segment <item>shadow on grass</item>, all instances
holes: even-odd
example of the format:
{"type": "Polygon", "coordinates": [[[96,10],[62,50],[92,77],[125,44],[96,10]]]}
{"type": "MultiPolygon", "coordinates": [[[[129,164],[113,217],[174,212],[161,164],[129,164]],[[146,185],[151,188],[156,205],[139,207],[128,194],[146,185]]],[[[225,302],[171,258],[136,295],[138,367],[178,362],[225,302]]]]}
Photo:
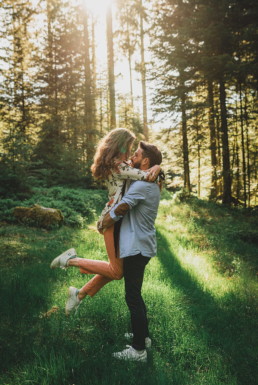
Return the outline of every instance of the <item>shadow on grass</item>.
{"type": "Polygon", "coordinates": [[[34,358],[34,351],[40,346],[51,346],[51,342],[48,337],[51,335],[51,325],[40,318],[41,314],[47,312],[50,308],[51,300],[56,282],[57,273],[50,270],[49,265],[50,260],[61,252],[65,246],[66,242],[72,242],[72,232],[66,229],[47,231],[31,227],[19,226],[6,226],[0,229],[0,251],[1,257],[0,261],[1,269],[0,283],[1,291],[1,319],[0,352],[1,356],[0,367],[1,371],[6,372],[10,372],[12,368],[30,361],[34,358]]]}
{"type": "Polygon", "coordinates": [[[236,376],[239,384],[244,385],[253,385],[257,384],[257,342],[255,314],[255,310],[250,308],[241,300],[231,293],[216,301],[209,292],[203,290],[198,281],[181,266],[175,254],[171,245],[161,231],[157,231],[157,235],[159,239],[158,248],[158,257],[164,269],[166,278],[172,286],[177,288],[186,295],[189,301],[188,311],[190,316],[198,328],[202,328],[207,334],[208,343],[219,350],[225,358],[225,361],[231,373],[236,376]]]}
{"type": "Polygon", "coordinates": [[[231,254],[236,254],[238,259],[248,263],[251,271],[256,272],[258,267],[257,260],[258,234],[258,217],[257,212],[246,209],[230,208],[214,203],[193,198],[188,205],[194,215],[192,215],[191,220],[196,230],[206,236],[206,237],[218,252],[222,254],[221,263],[224,259],[224,269],[231,267],[233,271],[235,266],[231,264],[232,260],[231,254]]]}

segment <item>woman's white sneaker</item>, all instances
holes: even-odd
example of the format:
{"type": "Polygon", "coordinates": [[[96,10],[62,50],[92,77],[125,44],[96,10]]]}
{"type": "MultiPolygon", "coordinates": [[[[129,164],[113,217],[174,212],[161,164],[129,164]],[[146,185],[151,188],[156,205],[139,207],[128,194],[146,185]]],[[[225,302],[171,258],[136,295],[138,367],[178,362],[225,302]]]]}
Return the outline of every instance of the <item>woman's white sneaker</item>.
{"type": "Polygon", "coordinates": [[[127,348],[120,352],[113,353],[112,356],[117,359],[121,360],[132,361],[147,362],[147,354],[146,350],[139,351],[135,349],[131,346],[126,344],[127,348]]]}
{"type": "Polygon", "coordinates": [[[68,292],[68,300],[67,300],[65,309],[66,315],[68,315],[73,311],[77,311],[78,308],[81,302],[81,301],[78,297],[79,290],[77,288],[73,287],[69,287],[68,292]]]}
{"type": "Polygon", "coordinates": [[[70,248],[72,249],[67,250],[63,253],[54,259],[51,263],[50,268],[54,269],[59,267],[63,269],[64,269],[67,267],[67,263],[69,259],[74,258],[77,256],[76,252],[74,248],[70,248]]]}

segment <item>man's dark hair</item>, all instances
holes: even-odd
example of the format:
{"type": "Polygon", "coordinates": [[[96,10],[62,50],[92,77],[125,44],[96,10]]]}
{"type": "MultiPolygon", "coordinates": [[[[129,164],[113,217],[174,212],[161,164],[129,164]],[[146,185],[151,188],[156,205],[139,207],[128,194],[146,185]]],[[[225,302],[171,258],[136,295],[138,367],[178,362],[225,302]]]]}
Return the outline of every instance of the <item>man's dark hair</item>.
{"type": "Polygon", "coordinates": [[[150,144],[146,142],[140,141],[140,147],[143,151],[144,152],[142,154],[143,158],[148,158],[150,163],[149,166],[150,167],[154,166],[155,165],[160,165],[162,161],[162,155],[161,153],[155,145],[150,144]]]}

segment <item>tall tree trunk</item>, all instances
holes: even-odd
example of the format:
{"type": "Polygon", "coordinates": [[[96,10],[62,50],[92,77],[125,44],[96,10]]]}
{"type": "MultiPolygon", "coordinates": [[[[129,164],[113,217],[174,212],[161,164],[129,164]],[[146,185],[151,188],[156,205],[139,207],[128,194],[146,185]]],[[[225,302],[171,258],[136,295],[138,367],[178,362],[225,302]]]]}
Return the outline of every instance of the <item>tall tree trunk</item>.
{"type": "Polygon", "coordinates": [[[183,81],[182,83],[181,104],[182,124],[182,142],[183,156],[184,176],[184,188],[188,194],[189,193],[191,192],[190,179],[189,157],[188,141],[187,132],[187,126],[186,105],[186,97],[183,88],[183,81]]]}
{"type": "Polygon", "coordinates": [[[23,41],[24,37],[22,33],[22,25],[23,21],[20,12],[19,5],[12,4],[10,8],[12,16],[12,52],[11,67],[12,89],[13,93],[12,104],[14,108],[18,111],[17,118],[13,118],[10,127],[10,144],[11,142],[10,151],[12,162],[12,167],[14,172],[17,172],[17,168],[18,164],[17,159],[21,159],[24,160],[24,155],[20,147],[21,142],[25,142],[25,132],[26,128],[24,123],[25,113],[24,83],[23,64],[24,59],[23,54],[23,41]],[[20,143],[17,143],[17,138],[19,138],[20,143]]]}
{"type": "Polygon", "coordinates": [[[132,52],[133,52],[131,44],[131,37],[129,24],[128,19],[130,16],[130,7],[126,6],[126,45],[128,50],[127,55],[128,53],[128,59],[129,73],[130,87],[130,91],[131,107],[133,111],[134,105],[133,84],[132,71],[132,52]]]}
{"type": "Polygon", "coordinates": [[[238,103],[236,99],[236,106],[235,125],[235,138],[234,142],[235,146],[235,151],[236,169],[236,196],[239,201],[240,198],[241,183],[240,178],[240,165],[239,150],[238,135],[239,137],[238,128],[238,103]]]}
{"type": "Polygon", "coordinates": [[[143,5],[142,0],[140,0],[140,41],[141,61],[141,75],[142,93],[143,113],[143,133],[147,142],[149,139],[148,125],[147,110],[147,102],[146,81],[146,71],[145,54],[144,37],[143,16],[143,5]]]}
{"type": "Polygon", "coordinates": [[[215,105],[215,117],[216,137],[217,157],[217,182],[218,196],[222,195],[223,190],[222,175],[222,163],[221,148],[221,144],[220,125],[221,125],[220,120],[219,95],[218,97],[218,87],[216,87],[216,91],[215,95],[216,97],[214,105],[215,105]],[[218,176],[218,172],[220,176],[219,178],[218,176]]]}
{"type": "Polygon", "coordinates": [[[116,126],[116,115],[115,92],[115,87],[114,64],[114,59],[113,38],[112,15],[112,7],[113,6],[109,5],[107,11],[106,21],[107,37],[107,44],[108,66],[108,81],[109,95],[110,117],[110,123],[109,121],[110,128],[115,128],[116,126]]]}
{"type": "Polygon", "coordinates": [[[124,122],[126,128],[128,125],[128,106],[125,100],[124,101],[124,122]]]}
{"type": "Polygon", "coordinates": [[[95,145],[96,134],[97,130],[97,109],[96,105],[97,91],[97,80],[96,59],[96,55],[95,34],[95,21],[93,17],[92,18],[92,121],[93,137],[94,143],[91,145],[95,145]]]}
{"type": "Polygon", "coordinates": [[[102,136],[103,130],[104,113],[103,100],[103,94],[102,79],[100,74],[99,81],[98,93],[97,93],[99,101],[99,120],[98,118],[99,124],[99,132],[100,136],[102,136]]]}
{"type": "Polygon", "coordinates": [[[200,198],[201,194],[201,148],[199,134],[198,113],[197,115],[196,113],[196,125],[197,143],[197,159],[198,165],[197,163],[198,173],[197,192],[198,198],[200,198]]]}
{"type": "Polygon", "coordinates": [[[93,113],[92,90],[92,77],[90,59],[90,45],[88,27],[88,15],[86,12],[84,19],[84,112],[85,134],[86,132],[85,139],[86,139],[84,145],[85,145],[87,162],[92,161],[94,151],[93,146],[93,113]]]}
{"type": "MultiPolygon", "coordinates": [[[[258,179],[258,167],[256,167],[258,165],[257,152],[255,152],[254,155],[253,163],[255,167],[254,166],[254,180],[257,181],[258,179]]],[[[258,187],[256,184],[256,189],[254,191],[254,206],[256,206],[258,202],[257,203],[258,191],[258,187]]]]}
{"type": "Polygon", "coordinates": [[[128,49],[128,61],[129,67],[130,83],[130,91],[131,105],[132,111],[134,107],[134,100],[133,91],[133,87],[132,70],[132,57],[130,47],[128,49]]]}
{"type": "Polygon", "coordinates": [[[249,132],[249,128],[248,109],[248,102],[246,88],[245,91],[245,95],[244,114],[246,122],[246,140],[247,158],[247,171],[248,189],[248,207],[250,207],[251,195],[251,177],[250,158],[250,151],[249,132]]]}
{"type": "Polygon", "coordinates": [[[213,83],[211,79],[208,79],[208,95],[209,117],[209,125],[210,137],[211,165],[212,167],[211,184],[210,199],[214,199],[218,195],[217,176],[217,166],[216,145],[216,138],[215,117],[214,100],[213,83]]]}
{"type": "Polygon", "coordinates": [[[222,160],[223,168],[222,172],[223,178],[223,187],[222,202],[225,204],[231,204],[231,181],[230,158],[229,151],[228,134],[227,115],[226,102],[226,98],[225,83],[223,77],[219,80],[219,93],[220,101],[221,123],[221,129],[222,151],[222,160]]]}
{"type": "Polygon", "coordinates": [[[246,193],[246,166],[245,151],[245,147],[244,128],[244,118],[243,109],[242,90],[242,85],[240,80],[239,84],[239,88],[240,104],[240,117],[241,137],[241,142],[242,162],[242,170],[243,180],[244,196],[243,194],[244,206],[246,207],[247,194],[246,193]]]}
{"type": "MultiPolygon", "coordinates": [[[[21,47],[21,94],[21,110],[22,114],[21,129],[24,134],[26,133],[27,127],[27,115],[26,96],[25,86],[24,77],[25,73],[24,68],[24,58],[25,52],[23,52],[23,47],[21,47]]],[[[22,26],[23,30],[23,38],[26,42],[28,40],[27,31],[27,25],[25,24],[22,26]]]]}
{"type": "Polygon", "coordinates": [[[17,128],[25,141],[27,114],[26,101],[26,95],[24,77],[24,61],[26,53],[24,51],[24,45],[27,40],[27,30],[26,25],[24,21],[19,4],[18,6],[13,5],[12,12],[13,39],[13,85],[14,97],[13,101],[15,107],[19,109],[20,114],[19,119],[17,122],[17,128]]]}
{"type": "Polygon", "coordinates": [[[103,129],[103,97],[102,93],[103,94],[102,90],[100,90],[99,97],[100,101],[99,112],[99,129],[100,135],[102,135],[103,129]]]}
{"type": "MultiPolygon", "coordinates": [[[[48,105],[50,114],[54,119],[57,118],[59,111],[59,107],[58,92],[57,88],[58,84],[56,64],[56,50],[54,42],[54,38],[52,28],[53,19],[53,15],[52,2],[49,0],[47,0],[47,40],[48,44],[47,48],[48,62],[48,99],[49,97],[48,105]]],[[[57,123],[55,126],[56,135],[59,136],[59,131],[57,123]]]]}

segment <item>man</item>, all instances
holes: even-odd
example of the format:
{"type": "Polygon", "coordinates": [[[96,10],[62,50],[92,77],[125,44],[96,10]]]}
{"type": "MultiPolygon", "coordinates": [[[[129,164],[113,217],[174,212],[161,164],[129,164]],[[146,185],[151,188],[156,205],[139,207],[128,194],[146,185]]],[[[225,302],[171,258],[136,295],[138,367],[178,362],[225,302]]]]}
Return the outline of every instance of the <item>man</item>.
{"type": "MultiPolygon", "coordinates": [[[[145,268],[150,259],[156,255],[156,237],[154,224],[157,214],[160,197],[160,190],[158,184],[141,181],[132,181],[128,191],[117,205],[106,216],[103,221],[103,228],[111,226],[115,222],[122,218],[119,240],[119,257],[123,259],[125,287],[125,294],[126,302],[130,312],[133,337],[133,341],[131,346],[121,352],[113,353],[114,358],[135,361],[147,362],[146,341],[150,343],[146,307],[141,292],[145,268]]],[[[153,145],[144,142],[140,142],[139,147],[131,158],[133,167],[146,170],[156,164],[161,164],[162,158],[161,152],[153,145]]]]}

